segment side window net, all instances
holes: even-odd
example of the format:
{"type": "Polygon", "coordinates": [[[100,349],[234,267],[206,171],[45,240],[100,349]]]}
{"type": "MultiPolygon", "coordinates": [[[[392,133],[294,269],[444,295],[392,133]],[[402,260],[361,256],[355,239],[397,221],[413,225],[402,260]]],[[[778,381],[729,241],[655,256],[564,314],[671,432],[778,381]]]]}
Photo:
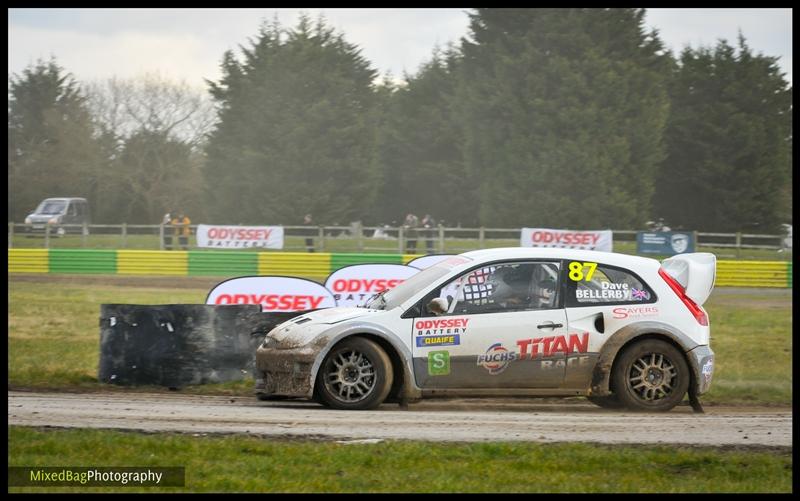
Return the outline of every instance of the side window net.
{"type": "Polygon", "coordinates": [[[439,297],[447,300],[449,305],[448,314],[466,314],[555,308],[557,304],[557,287],[559,268],[557,263],[527,262],[525,263],[505,263],[477,269],[452,281],[440,290],[439,297]]]}

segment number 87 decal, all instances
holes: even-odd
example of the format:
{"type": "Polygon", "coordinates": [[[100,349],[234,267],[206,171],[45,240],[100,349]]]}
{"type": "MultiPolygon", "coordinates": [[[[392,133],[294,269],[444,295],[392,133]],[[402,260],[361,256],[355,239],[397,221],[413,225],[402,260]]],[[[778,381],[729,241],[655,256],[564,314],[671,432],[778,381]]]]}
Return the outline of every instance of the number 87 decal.
{"type": "Polygon", "coordinates": [[[590,281],[597,266],[597,263],[587,262],[578,262],[574,261],[569,263],[569,278],[573,281],[582,281],[580,280],[590,281]],[[583,270],[586,266],[590,270],[584,275],[583,270]]]}

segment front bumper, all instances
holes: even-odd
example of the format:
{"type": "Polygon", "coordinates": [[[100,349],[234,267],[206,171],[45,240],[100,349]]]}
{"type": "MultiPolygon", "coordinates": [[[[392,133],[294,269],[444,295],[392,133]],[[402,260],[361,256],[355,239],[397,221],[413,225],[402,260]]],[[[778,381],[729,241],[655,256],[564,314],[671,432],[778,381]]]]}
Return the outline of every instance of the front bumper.
{"type": "Polygon", "coordinates": [[[705,393],[709,390],[713,374],[714,366],[714,353],[707,344],[695,348],[687,353],[688,357],[694,377],[695,387],[697,395],[705,393]]]}
{"type": "Polygon", "coordinates": [[[312,346],[306,346],[298,348],[282,349],[268,348],[262,345],[256,350],[256,372],[255,393],[264,395],[312,398],[313,389],[312,367],[320,352],[312,346]]]}

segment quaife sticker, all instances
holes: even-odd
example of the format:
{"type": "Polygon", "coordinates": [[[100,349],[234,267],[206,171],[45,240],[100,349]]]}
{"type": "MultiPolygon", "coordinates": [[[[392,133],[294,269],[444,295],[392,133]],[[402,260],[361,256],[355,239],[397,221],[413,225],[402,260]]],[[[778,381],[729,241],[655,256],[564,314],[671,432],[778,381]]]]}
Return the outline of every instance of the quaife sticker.
{"type": "Polygon", "coordinates": [[[419,347],[442,346],[460,345],[460,335],[455,334],[453,335],[420,336],[416,338],[416,346],[419,347]]]}
{"type": "Polygon", "coordinates": [[[448,351],[433,351],[428,353],[428,373],[433,376],[441,376],[450,374],[450,359],[448,351]]]}

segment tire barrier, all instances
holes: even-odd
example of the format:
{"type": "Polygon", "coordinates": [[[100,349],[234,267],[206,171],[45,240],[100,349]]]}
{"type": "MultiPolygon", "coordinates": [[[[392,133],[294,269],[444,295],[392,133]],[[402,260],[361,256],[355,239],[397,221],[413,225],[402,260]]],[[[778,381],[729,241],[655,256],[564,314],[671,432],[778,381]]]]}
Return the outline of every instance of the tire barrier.
{"type": "Polygon", "coordinates": [[[717,273],[715,286],[752,287],[792,288],[792,262],[742,261],[717,261],[717,273]]]}
{"type": "MultiPolygon", "coordinates": [[[[311,277],[323,279],[333,272],[349,265],[372,263],[405,264],[420,256],[405,254],[309,253],[271,252],[106,250],[59,249],[8,249],[8,273],[68,273],[140,275],[207,276],[229,277],[255,275],[278,275],[311,277]]],[[[717,264],[716,286],[792,288],[792,263],[788,261],[745,261],[719,260],[717,264]]]]}
{"type": "Polygon", "coordinates": [[[249,379],[253,376],[256,349],[267,332],[277,325],[304,312],[263,313],[259,305],[229,305],[223,306],[190,304],[158,305],[102,304],[100,314],[100,355],[98,377],[101,382],[124,385],[155,385],[174,388],[198,384],[217,383],[249,379]]]}
{"type": "Polygon", "coordinates": [[[191,251],[111,250],[76,249],[8,249],[8,272],[13,273],[53,273],[196,276],[230,277],[256,275],[276,275],[313,277],[323,279],[336,270],[354,264],[372,263],[403,264],[421,256],[404,254],[368,254],[277,252],[191,251]]]}

